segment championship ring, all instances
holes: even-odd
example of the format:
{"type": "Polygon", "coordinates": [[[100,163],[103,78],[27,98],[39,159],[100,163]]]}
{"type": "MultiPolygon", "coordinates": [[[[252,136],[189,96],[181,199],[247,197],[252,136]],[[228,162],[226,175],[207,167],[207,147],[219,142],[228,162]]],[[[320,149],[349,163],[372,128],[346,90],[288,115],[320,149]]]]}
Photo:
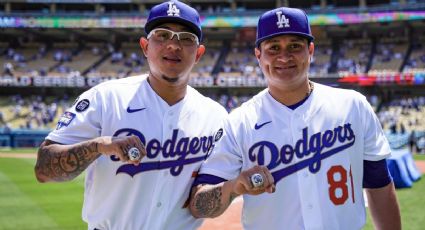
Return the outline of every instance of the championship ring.
{"type": "Polygon", "coordinates": [[[250,179],[252,184],[254,188],[261,187],[263,186],[264,182],[263,176],[261,174],[257,173],[256,173],[254,174],[250,177],[250,179]]]}
{"type": "Polygon", "coordinates": [[[141,155],[140,156],[140,151],[135,147],[133,147],[129,149],[127,153],[130,160],[134,161],[139,160],[141,155]]]}

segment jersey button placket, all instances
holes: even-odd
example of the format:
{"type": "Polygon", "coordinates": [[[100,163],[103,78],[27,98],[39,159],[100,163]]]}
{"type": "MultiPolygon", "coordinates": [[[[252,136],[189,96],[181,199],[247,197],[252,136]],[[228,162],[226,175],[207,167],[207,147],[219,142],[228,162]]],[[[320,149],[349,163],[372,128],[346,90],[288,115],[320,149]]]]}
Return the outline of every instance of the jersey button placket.
{"type": "Polygon", "coordinates": [[[303,211],[303,215],[305,216],[304,227],[305,225],[306,229],[321,229],[326,230],[324,229],[323,228],[323,219],[321,210],[318,207],[318,205],[316,205],[312,202],[307,202],[305,207],[303,211]]]}
{"type": "Polygon", "coordinates": [[[292,132],[292,138],[294,141],[297,140],[299,135],[298,136],[299,130],[299,119],[298,119],[296,114],[291,114],[290,121],[289,125],[292,132]]]}
{"type": "MultiPolygon", "coordinates": [[[[175,121],[176,117],[175,115],[174,108],[169,108],[169,110],[168,111],[164,111],[163,128],[163,132],[162,143],[163,143],[167,140],[172,138],[173,133],[173,129],[177,128],[176,127],[177,122],[175,121]]],[[[168,210],[164,209],[170,201],[162,194],[168,192],[165,188],[165,184],[162,184],[157,194],[157,198],[155,206],[157,211],[158,216],[165,216],[168,211],[168,210]]],[[[161,171],[159,175],[162,175],[164,182],[162,183],[165,183],[165,181],[170,180],[170,169],[168,168],[166,169],[162,169],[162,173],[161,171]]],[[[165,158],[162,154],[161,159],[161,161],[165,161],[174,160],[171,158],[165,158]]],[[[161,229],[163,228],[159,228],[157,229],[161,229]]]]}
{"type": "Polygon", "coordinates": [[[166,118],[167,118],[166,120],[168,121],[168,125],[167,126],[168,130],[172,130],[174,126],[173,127],[174,119],[174,112],[171,108],[166,114],[166,118]]]}
{"type": "MultiPolygon", "coordinates": [[[[315,177],[311,175],[308,166],[296,172],[294,176],[296,176],[298,180],[298,189],[301,197],[305,197],[307,199],[301,199],[301,204],[303,216],[305,216],[304,226],[308,229],[315,229],[319,226],[322,226],[321,219],[321,215],[317,213],[316,202],[319,198],[317,189],[315,185],[316,183],[315,177]]],[[[296,145],[297,141],[303,139],[303,129],[308,128],[306,123],[303,118],[302,114],[293,113],[291,116],[290,128],[292,132],[292,146],[296,145]]],[[[292,163],[295,164],[305,161],[312,157],[311,153],[310,155],[306,156],[300,156],[300,158],[294,156],[292,163]]],[[[307,144],[308,142],[308,137],[312,135],[312,131],[308,130],[307,139],[307,144]]]]}
{"type": "Polygon", "coordinates": [[[163,123],[163,140],[166,140],[171,133],[172,127],[171,123],[172,121],[170,114],[169,116],[170,111],[166,111],[164,112],[163,123]]]}

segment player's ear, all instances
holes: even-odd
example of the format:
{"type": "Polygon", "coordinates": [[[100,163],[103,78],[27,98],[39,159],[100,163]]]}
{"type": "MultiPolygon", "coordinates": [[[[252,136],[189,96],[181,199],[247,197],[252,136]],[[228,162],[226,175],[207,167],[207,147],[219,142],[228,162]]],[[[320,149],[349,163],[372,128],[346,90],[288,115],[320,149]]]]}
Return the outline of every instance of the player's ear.
{"type": "Polygon", "coordinates": [[[314,53],[314,44],[315,43],[311,42],[309,44],[309,51],[310,59],[311,59],[314,53]]]}
{"type": "Polygon", "coordinates": [[[261,53],[260,48],[256,47],[254,50],[255,56],[257,59],[257,61],[259,61],[261,56],[261,53]]]}
{"type": "Polygon", "coordinates": [[[195,62],[197,63],[203,55],[204,54],[206,49],[204,45],[199,45],[199,47],[197,49],[196,57],[195,62]]]}
{"type": "Polygon", "coordinates": [[[140,46],[145,56],[146,57],[147,57],[148,41],[145,37],[141,37],[139,41],[140,46]]]}

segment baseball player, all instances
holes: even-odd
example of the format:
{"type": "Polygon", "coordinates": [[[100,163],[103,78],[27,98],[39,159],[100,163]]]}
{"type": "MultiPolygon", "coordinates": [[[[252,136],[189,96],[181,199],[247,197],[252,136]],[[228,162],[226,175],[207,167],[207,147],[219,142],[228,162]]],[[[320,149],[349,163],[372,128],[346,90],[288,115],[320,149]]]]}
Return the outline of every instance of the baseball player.
{"type": "Polygon", "coordinates": [[[55,130],[50,133],[40,147],[35,171],[37,179],[41,182],[56,181],[68,181],[79,175],[87,168],[82,216],[89,229],[134,229],[158,230],[195,229],[201,225],[201,220],[194,218],[184,206],[189,197],[190,186],[201,163],[216,140],[220,139],[223,130],[219,128],[227,114],[224,108],[210,99],[205,97],[188,85],[190,71],[203,55],[205,47],[199,43],[202,38],[199,15],[196,10],[185,4],[178,1],[169,1],[157,5],[151,9],[145,28],[148,37],[140,39],[140,44],[149,64],[150,71],[146,75],[114,80],[100,84],[80,95],[75,104],[62,115],[55,130]]]}
{"type": "Polygon", "coordinates": [[[242,220],[244,228],[253,230],[264,229],[320,229],[324,230],[339,229],[360,229],[365,225],[366,218],[363,188],[366,188],[371,213],[376,229],[401,229],[399,209],[393,184],[384,159],[390,155],[390,148],[377,118],[364,96],[354,91],[334,88],[311,82],[308,77],[308,70],[314,51],[313,38],[306,14],[302,10],[284,7],[265,12],[258,21],[255,55],[268,82],[268,87],[230,114],[224,126],[223,137],[215,146],[210,156],[203,164],[193,187],[190,206],[192,214],[197,217],[214,217],[220,215],[229,205],[234,197],[243,195],[244,203],[242,220]]]}

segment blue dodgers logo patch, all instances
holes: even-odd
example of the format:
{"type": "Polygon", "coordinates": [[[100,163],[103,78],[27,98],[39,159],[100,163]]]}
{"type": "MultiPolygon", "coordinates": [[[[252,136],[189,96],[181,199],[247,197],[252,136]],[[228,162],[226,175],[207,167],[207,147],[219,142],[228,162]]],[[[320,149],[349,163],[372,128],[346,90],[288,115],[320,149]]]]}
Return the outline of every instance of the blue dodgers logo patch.
{"type": "Polygon", "coordinates": [[[89,100],[85,99],[84,99],[80,101],[79,101],[76,106],[75,108],[77,112],[82,112],[86,110],[89,106],[90,104],[89,100]]]}
{"type": "Polygon", "coordinates": [[[220,128],[215,135],[214,140],[216,142],[221,139],[221,138],[223,135],[223,130],[224,129],[220,128]]]}
{"type": "Polygon", "coordinates": [[[57,125],[56,130],[58,130],[63,127],[67,127],[75,117],[76,115],[76,114],[69,112],[65,112],[60,118],[57,125]]]}

